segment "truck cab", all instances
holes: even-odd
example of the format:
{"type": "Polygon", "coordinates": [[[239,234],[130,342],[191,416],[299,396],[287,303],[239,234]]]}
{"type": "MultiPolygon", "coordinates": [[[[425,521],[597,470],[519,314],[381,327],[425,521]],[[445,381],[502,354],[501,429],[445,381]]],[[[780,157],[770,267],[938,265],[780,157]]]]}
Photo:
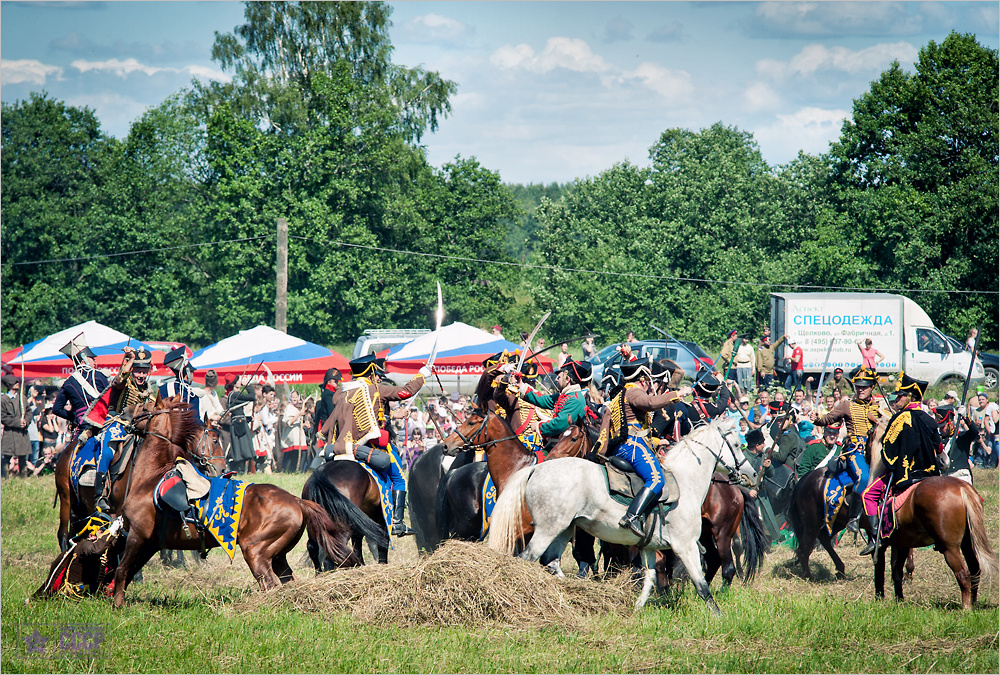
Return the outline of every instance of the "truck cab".
{"type": "Polygon", "coordinates": [[[357,339],[352,353],[351,360],[371,354],[377,354],[396,345],[408,342],[430,332],[430,329],[368,329],[357,339]]]}

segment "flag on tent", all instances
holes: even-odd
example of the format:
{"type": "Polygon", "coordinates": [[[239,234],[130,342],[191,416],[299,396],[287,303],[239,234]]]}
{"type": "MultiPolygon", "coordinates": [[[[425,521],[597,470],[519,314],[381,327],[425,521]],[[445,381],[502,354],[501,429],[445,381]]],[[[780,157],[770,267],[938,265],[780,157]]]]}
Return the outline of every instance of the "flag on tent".
{"type": "Polygon", "coordinates": [[[163,366],[163,353],[155,350],[147,344],[94,321],[88,321],[11,350],[0,355],[2,362],[11,366],[15,375],[20,377],[22,365],[25,378],[65,378],[73,373],[74,367],[71,359],[59,350],[82,332],[86,343],[95,354],[97,368],[117,373],[124,358],[123,349],[127,346],[149,349],[154,359],[151,374],[160,375],[169,373],[163,366]]]}
{"type": "Polygon", "coordinates": [[[348,377],[351,370],[347,359],[329,349],[263,325],[239,333],[195,352],[190,360],[197,382],[204,382],[205,373],[210,369],[215,371],[221,380],[228,375],[251,375],[256,382],[266,382],[270,372],[275,381],[293,384],[311,384],[322,383],[325,372],[330,368],[335,368],[348,377]]]}
{"type": "MultiPolygon", "coordinates": [[[[476,328],[460,322],[456,322],[435,331],[425,334],[409,342],[390,348],[387,353],[387,368],[390,373],[415,374],[428,360],[438,334],[438,352],[434,365],[435,372],[440,375],[476,376],[481,375],[484,369],[482,363],[486,358],[504,350],[514,351],[518,345],[476,328]]],[[[546,356],[539,356],[540,372],[552,371],[553,362],[546,356]]]]}

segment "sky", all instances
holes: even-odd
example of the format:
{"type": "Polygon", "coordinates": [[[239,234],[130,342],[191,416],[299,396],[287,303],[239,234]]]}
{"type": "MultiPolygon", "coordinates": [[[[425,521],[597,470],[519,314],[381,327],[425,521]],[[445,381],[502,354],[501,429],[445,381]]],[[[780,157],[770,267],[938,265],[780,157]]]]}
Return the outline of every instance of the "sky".
{"type": "MultiPolygon", "coordinates": [[[[435,132],[421,139],[435,167],[459,157],[473,157],[508,183],[564,183],[596,175],[622,161],[648,166],[648,151],[666,128],[701,130],[717,122],[753,133],[765,160],[773,167],[791,161],[800,152],[825,153],[851,111],[852,104],[894,60],[911,73],[920,49],[932,40],[939,43],[952,31],[975,34],[981,44],[997,50],[1000,33],[1000,2],[431,2],[392,2],[394,62],[407,66],[421,66],[457,83],[451,111],[435,132]]],[[[0,2],[0,99],[8,105],[42,91],[71,105],[94,108],[106,132],[121,139],[143,111],[190,84],[192,79],[228,79],[210,57],[215,32],[227,33],[243,22],[242,2],[0,2]]]]}

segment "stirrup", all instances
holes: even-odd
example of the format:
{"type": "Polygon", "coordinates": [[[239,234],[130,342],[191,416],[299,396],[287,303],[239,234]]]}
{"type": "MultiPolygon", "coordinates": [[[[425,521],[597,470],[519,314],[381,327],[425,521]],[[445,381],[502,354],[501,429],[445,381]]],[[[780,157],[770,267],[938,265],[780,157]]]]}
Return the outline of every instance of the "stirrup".
{"type": "Polygon", "coordinates": [[[415,535],[415,531],[407,526],[404,522],[400,521],[399,522],[393,521],[391,524],[391,535],[398,537],[415,535]]]}
{"type": "Polygon", "coordinates": [[[635,515],[627,515],[619,521],[619,527],[625,529],[629,529],[632,533],[641,538],[645,536],[645,533],[643,529],[645,518],[643,515],[637,514],[635,515]]]}

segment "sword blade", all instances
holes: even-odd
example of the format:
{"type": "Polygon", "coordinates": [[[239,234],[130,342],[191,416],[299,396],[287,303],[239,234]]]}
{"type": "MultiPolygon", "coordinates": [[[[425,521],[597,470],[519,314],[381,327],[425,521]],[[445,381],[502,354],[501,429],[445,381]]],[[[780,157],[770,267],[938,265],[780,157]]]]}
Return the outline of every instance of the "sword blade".
{"type": "Polygon", "coordinates": [[[436,313],[436,318],[435,339],[430,356],[427,363],[427,368],[432,368],[437,354],[439,337],[444,315],[442,290],[439,280],[437,284],[438,305],[436,313]]]}
{"type": "Polygon", "coordinates": [[[529,335],[526,342],[525,348],[521,353],[517,367],[516,372],[520,372],[521,368],[525,361],[527,353],[531,346],[531,342],[543,323],[544,323],[551,314],[551,310],[544,314],[535,327],[529,335]]]}

